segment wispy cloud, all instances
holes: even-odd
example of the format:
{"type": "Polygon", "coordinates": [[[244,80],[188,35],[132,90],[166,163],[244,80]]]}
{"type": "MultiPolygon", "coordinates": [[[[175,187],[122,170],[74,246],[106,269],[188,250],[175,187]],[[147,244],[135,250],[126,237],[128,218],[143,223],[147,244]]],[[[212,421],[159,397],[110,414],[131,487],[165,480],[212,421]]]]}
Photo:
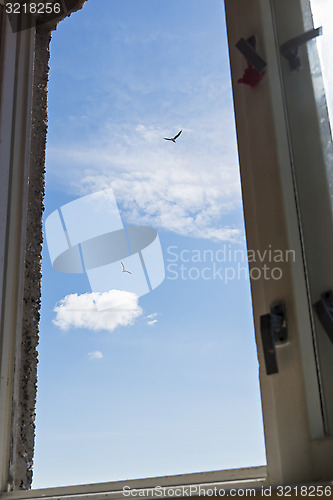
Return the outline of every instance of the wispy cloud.
{"type": "Polygon", "coordinates": [[[146,316],[144,319],[147,319],[146,324],[150,326],[156,325],[158,322],[159,321],[155,318],[158,316],[158,313],[153,313],[151,314],[146,316]]]}
{"type": "Polygon", "coordinates": [[[104,357],[102,352],[100,351],[93,351],[89,353],[88,354],[89,358],[92,359],[102,359],[104,357]]]}
{"type": "Polygon", "coordinates": [[[56,317],[52,322],[62,330],[67,330],[71,327],[76,328],[85,328],[97,331],[100,330],[114,331],[118,326],[127,326],[133,324],[135,320],[142,314],[142,310],[138,303],[138,298],[136,294],[129,292],[117,290],[110,290],[109,292],[99,293],[86,293],[81,295],[75,294],[68,295],[58,303],[54,309],[56,313],[56,317]]]}
{"type": "Polygon", "coordinates": [[[152,319],[156,317],[157,315],[158,317],[158,313],[155,312],[155,313],[150,314],[146,316],[145,315],[145,319],[152,319]]]}
{"type": "Polygon", "coordinates": [[[150,326],[152,326],[158,323],[158,320],[156,319],[154,320],[147,321],[147,324],[150,326]]]}
{"type": "Polygon", "coordinates": [[[239,228],[228,225],[224,219],[233,211],[241,206],[240,187],[238,169],[230,152],[224,151],[215,135],[203,130],[199,134],[191,129],[185,129],[177,144],[168,143],[162,139],[167,133],[174,134],[181,128],[181,124],[163,130],[159,127],[138,124],[134,129],[132,125],[123,125],[120,131],[110,124],[105,130],[105,138],[92,144],[75,148],[60,149],[52,151],[52,157],[58,164],[71,165],[72,183],[81,195],[112,187],[126,223],[150,225],[156,228],[165,229],[182,235],[220,241],[240,241],[241,232],[239,228]],[[198,147],[198,141],[208,143],[207,150],[202,144],[198,147]]]}

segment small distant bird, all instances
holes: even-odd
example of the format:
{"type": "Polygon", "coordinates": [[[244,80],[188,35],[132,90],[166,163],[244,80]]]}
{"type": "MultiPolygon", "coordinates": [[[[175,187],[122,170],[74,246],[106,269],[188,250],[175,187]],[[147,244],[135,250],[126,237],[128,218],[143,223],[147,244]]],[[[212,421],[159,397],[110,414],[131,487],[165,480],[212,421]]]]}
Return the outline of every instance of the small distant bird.
{"type": "Polygon", "coordinates": [[[122,267],[122,272],[126,272],[130,274],[132,274],[130,271],[126,270],[124,265],[122,261],[121,263],[122,267]]]}
{"type": "Polygon", "coordinates": [[[179,137],[182,132],[182,130],[180,130],[180,132],[172,138],[163,138],[166,140],[171,141],[175,143],[177,138],[179,137]]]}

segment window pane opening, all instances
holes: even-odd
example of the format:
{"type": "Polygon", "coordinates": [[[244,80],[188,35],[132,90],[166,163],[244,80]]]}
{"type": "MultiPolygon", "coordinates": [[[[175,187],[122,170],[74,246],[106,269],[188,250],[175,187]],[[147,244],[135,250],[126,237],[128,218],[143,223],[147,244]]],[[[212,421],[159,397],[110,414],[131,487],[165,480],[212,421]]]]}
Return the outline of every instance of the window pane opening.
{"type": "Polygon", "coordinates": [[[81,11],[62,22],[54,33],[51,48],[45,215],[46,240],[44,246],[34,488],[109,481],[263,465],[265,460],[256,350],[255,346],[228,57],[222,2],[201,0],[172,1],[165,5],[151,1],[90,0],[81,11]],[[111,279],[105,270],[95,271],[96,248],[107,248],[100,259],[112,260],[111,279]],[[77,255],[53,268],[50,259],[62,254],[68,243],[77,247],[77,255]],[[115,217],[115,234],[107,236],[104,224],[109,209],[115,217]],[[92,213],[106,192],[109,200],[98,213],[92,213]],[[92,241],[100,230],[100,239],[89,247],[84,239],[92,241]],[[79,261],[83,272],[72,272],[79,261]],[[156,233],[163,251],[160,256],[156,233]]]}

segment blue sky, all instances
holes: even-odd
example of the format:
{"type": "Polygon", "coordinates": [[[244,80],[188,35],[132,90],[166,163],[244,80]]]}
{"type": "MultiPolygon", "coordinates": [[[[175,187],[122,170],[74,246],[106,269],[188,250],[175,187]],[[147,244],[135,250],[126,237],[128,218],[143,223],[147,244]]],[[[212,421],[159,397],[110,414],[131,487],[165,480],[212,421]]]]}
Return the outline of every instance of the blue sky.
{"type": "Polygon", "coordinates": [[[36,448],[33,487],[67,485],[259,465],[265,462],[256,352],[253,328],[249,282],[243,270],[240,278],[224,282],[225,266],[246,268],[245,262],[193,262],[193,256],[245,249],[244,232],[223,3],[217,0],[189,0],[162,2],[150,0],[89,0],[84,8],[59,25],[52,38],[49,92],[49,127],[47,144],[45,218],[64,204],[93,192],[112,187],[124,223],[152,226],[158,231],[165,260],[166,278],[160,286],[135,302],[135,317],[125,326],[120,326],[118,317],[109,317],[103,329],[93,329],[94,317],[87,328],[77,328],[70,314],[65,330],[57,327],[55,306],[67,296],[91,294],[86,275],[62,274],[52,269],[46,243],[43,252],[42,314],[40,329],[36,448]],[[181,128],[183,132],[176,144],[162,139],[176,134],[181,128]],[[204,267],[209,267],[210,279],[202,279],[204,267]],[[224,268],[213,280],[213,267],[224,268]],[[182,264],[185,280],[180,276],[182,264]]]}

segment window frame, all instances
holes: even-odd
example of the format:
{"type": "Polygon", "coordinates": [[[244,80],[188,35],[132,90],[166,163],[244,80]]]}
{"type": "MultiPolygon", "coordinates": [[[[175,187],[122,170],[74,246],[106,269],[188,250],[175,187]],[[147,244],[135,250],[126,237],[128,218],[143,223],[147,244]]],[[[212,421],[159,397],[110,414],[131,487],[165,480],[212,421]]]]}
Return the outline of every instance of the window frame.
{"type": "MultiPolygon", "coordinates": [[[[256,336],[258,351],[263,412],[265,431],[269,482],[276,485],[313,479],[307,417],[305,409],[306,405],[305,390],[300,352],[300,331],[307,340],[311,338],[311,323],[304,313],[308,307],[297,212],[295,203],[287,125],[285,117],[278,56],[275,38],[275,31],[270,2],[252,0],[245,10],[240,7],[241,0],[226,2],[228,30],[241,175],[243,190],[243,199],[248,247],[263,250],[271,244],[273,248],[296,250],[296,262],[283,267],[283,278],[278,282],[263,280],[251,283],[256,336]],[[271,304],[283,299],[286,304],[290,342],[277,348],[280,373],[266,376],[260,332],[260,316],[269,312],[271,304]],[[258,41],[258,51],[269,64],[266,74],[259,87],[251,88],[237,83],[237,79],[242,75],[245,65],[235,46],[240,37],[247,38],[255,34],[258,41]]],[[[311,381],[314,375],[314,359],[310,359],[311,381]]]]}
{"type": "MultiPolygon", "coordinates": [[[[5,70],[1,91],[2,95],[11,96],[1,110],[0,123],[1,144],[0,159],[7,169],[1,173],[2,183],[0,209],[4,222],[0,228],[0,278],[2,283],[1,336],[0,352],[1,358],[0,425],[5,431],[0,442],[0,462],[2,466],[0,480],[0,499],[39,498],[123,498],[121,488],[126,485],[136,488],[205,484],[205,488],[242,488],[328,480],[333,477],[333,466],[329,463],[333,450],[333,438],[325,438],[317,379],[316,364],[312,341],[311,319],[308,309],[308,294],[304,266],[298,214],[295,199],[289,131],[286,117],[279,56],[271,0],[225,0],[228,35],[246,228],[248,247],[263,251],[271,244],[273,248],[295,249],[297,262],[283,262],[283,278],[278,282],[263,280],[251,282],[266,444],[267,466],[107,483],[36,490],[5,493],[10,483],[12,445],[10,441],[15,429],[18,410],[16,399],[20,381],[17,375],[21,353],[22,298],[29,185],[31,93],[33,82],[33,60],[35,36],[35,28],[15,34],[11,33],[6,15],[3,21],[1,65],[5,70]],[[270,304],[283,299],[286,303],[290,339],[287,344],[277,348],[280,373],[266,376],[260,332],[260,316],[269,312],[270,304]],[[243,57],[234,46],[240,38],[247,38],[255,34],[258,41],[257,51],[269,64],[266,74],[259,86],[253,88],[237,83],[246,66],[243,57]],[[13,120],[11,128],[6,125],[9,118],[13,120]]],[[[304,6],[303,0],[293,0],[304,6]]]]}
{"type": "MultiPolygon", "coordinates": [[[[278,29],[272,0],[253,0],[242,6],[242,0],[226,0],[226,6],[231,65],[246,227],[249,248],[266,248],[270,242],[273,248],[293,248],[296,252],[296,263],[285,270],[283,279],[273,285],[266,280],[251,283],[257,345],[259,358],[261,391],[266,441],[268,480],[271,484],[284,484],[305,481],[332,479],[333,468],[329,461],[333,451],[333,439],[325,435],[313,338],[313,318],[304,260],[302,230],[295,184],[294,169],[302,167],[294,165],[293,146],[285,99],[286,86],[281,67],[287,64],[280,55],[279,41],[284,42],[310,28],[311,11],[309,0],[282,1],[278,4],[284,16],[278,29]],[[280,373],[267,377],[264,372],[264,364],[260,334],[260,316],[269,312],[270,305],[278,300],[285,300],[286,304],[290,342],[277,348],[280,373]],[[259,53],[268,63],[267,74],[259,86],[254,89],[238,84],[237,80],[244,70],[244,63],[234,47],[240,37],[248,38],[253,35],[257,36],[259,53]]],[[[304,71],[309,71],[307,44],[300,48],[304,71]]],[[[315,102],[312,80],[308,78],[306,92],[313,95],[311,106],[315,102]]],[[[315,147],[321,139],[316,133],[310,139],[315,147]]],[[[293,113],[298,113],[300,103],[295,99],[293,113]]],[[[311,119],[318,119],[314,104],[311,119]]],[[[309,163],[302,168],[314,167],[309,163]]],[[[322,163],[320,168],[327,168],[322,163]]]]}

